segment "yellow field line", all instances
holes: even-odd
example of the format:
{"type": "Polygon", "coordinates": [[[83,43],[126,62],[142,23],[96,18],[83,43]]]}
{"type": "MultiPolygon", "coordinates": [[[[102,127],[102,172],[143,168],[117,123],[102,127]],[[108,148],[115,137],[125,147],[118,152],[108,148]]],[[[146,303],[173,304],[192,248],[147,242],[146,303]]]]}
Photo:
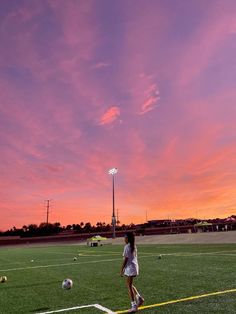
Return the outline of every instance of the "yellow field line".
{"type": "MultiPolygon", "coordinates": [[[[173,300],[160,303],[144,306],[139,307],[139,310],[143,310],[145,309],[157,307],[170,304],[181,302],[183,302],[196,299],[212,296],[217,295],[229,293],[236,292],[236,289],[232,289],[228,290],[221,291],[205,294],[204,294],[196,296],[189,297],[181,299],[173,300]]],[[[120,314],[122,313],[126,313],[129,311],[127,310],[121,310],[123,311],[118,311],[114,313],[120,314]]]]}

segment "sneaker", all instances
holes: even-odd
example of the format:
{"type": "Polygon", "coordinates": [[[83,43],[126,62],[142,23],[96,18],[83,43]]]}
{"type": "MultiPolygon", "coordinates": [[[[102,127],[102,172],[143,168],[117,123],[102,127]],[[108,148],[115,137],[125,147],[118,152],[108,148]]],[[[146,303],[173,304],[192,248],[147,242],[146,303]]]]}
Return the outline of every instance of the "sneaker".
{"type": "Polygon", "coordinates": [[[139,295],[137,302],[137,307],[140,307],[144,302],[144,298],[140,296],[139,295]]]}
{"type": "Polygon", "coordinates": [[[133,305],[129,311],[127,312],[130,313],[134,313],[138,311],[138,309],[137,305],[133,305]]]}

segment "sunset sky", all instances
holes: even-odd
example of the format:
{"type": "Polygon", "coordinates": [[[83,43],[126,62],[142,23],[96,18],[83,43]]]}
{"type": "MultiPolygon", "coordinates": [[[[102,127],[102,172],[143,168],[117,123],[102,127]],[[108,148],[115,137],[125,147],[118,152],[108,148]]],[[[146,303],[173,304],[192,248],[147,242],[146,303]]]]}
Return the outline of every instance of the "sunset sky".
{"type": "Polygon", "coordinates": [[[236,0],[98,0],[0,0],[0,191],[0,231],[33,223],[38,224],[46,220],[46,200],[51,199],[50,223],[58,221],[63,225],[71,223],[104,221],[110,224],[112,207],[112,176],[107,173],[110,168],[117,167],[119,171],[115,177],[115,199],[121,223],[141,223],[145,221],[147,212],[148,219],[161,219],[226,217],[236,213],[236,0]]]}

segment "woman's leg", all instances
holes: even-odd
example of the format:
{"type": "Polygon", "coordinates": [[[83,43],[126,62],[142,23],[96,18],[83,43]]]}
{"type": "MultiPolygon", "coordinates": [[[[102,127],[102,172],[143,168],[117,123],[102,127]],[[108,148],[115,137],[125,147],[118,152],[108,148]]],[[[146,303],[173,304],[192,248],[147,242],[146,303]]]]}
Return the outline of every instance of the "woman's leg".
{"type": "Polygon", "coordinates": [[[127,285],[130,298],[130,299],[133,303],[135,300],[135,296],[136,294],[134,289],[133,291],[133,277],[127,277],[127,285]]]}
{"type": "Polygon", "coordinates": [[[132,284],[133,291],[135,298],[138,294],[139,296],[139,293],[135,286],[133,285],[132,284]]]}
{"type": "Polygon", "coordinates": [[[144,302],[144,299],[139,293],[135,286],[133,286],[133,289],[135,297],[137,302],[137,306],[141,306],[144,302]]]}

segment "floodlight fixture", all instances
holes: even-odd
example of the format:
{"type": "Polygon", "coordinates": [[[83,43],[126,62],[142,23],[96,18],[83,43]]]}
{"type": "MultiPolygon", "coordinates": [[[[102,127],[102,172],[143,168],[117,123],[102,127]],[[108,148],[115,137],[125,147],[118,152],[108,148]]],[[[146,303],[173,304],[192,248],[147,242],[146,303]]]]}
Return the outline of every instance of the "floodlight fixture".
{"type": "Polygon", "coordinates": [[[118,171],[118,169],[117,168],[113,168],[109,170],[108,173],[112,175],[116,174],[118,171]]]}

